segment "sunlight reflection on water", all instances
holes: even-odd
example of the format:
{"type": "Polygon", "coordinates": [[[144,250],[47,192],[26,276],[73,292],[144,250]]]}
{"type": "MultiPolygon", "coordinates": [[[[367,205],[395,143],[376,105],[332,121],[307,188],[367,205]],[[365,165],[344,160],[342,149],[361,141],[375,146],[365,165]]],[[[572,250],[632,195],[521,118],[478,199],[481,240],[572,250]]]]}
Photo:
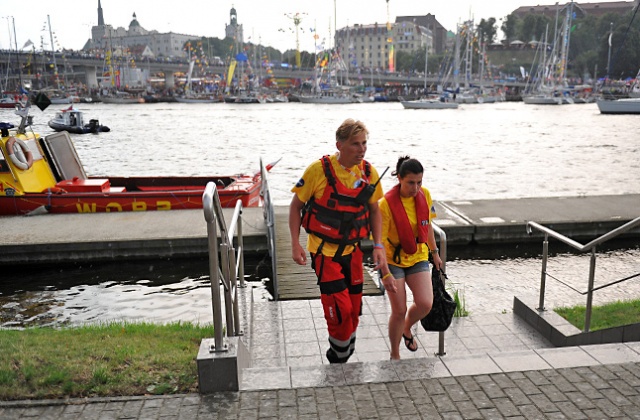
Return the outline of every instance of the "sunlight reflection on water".
{"type": "MultiPolygon", "coordinates": [[[[398,102],[329,106],[297,103],[254,105],[218,104],[157,104],[124,105],[76,104],[88,118],[97,118],[113,131],[97,135],[71,136],[88,175],[218,175],[256,172],[260,157],[266,163],[284,158],[270,173],[271,192],[277,205],[289,204],[291,187],[311,161],[335,150],[334,131],[347,116],[363,120],[371,131],[367,158],[380,169],[394,165],[398,156],[408,153],[425,163],[425,183],[435,200],[566,196],[640,193],[640,116],[601,116],[595,104],[549,107],[510,103],[462,106],[457,110],[404,110],[398,102]]],[[[138,266],[121,265],[114,273],[97,270],[90,264],[76,271],[60,269],[36,272],[0,284],[0,326],[73,323],[128,319],[145,319],[160,322],[179,320],[211,322],[211,304],[206,265],[173,263],[138,266]]],[[[540,258],[518,258],[450,261],[448,268],[452,283],[465,294],[468,309],[475,313],[510,311],[514,295],[529,296],[537,302],[540,273],[540,258]]],[[[597,272],[604,283],[639,271],[640,251],[636,249],[607,252],[598,257],[597,272]]],[[[550,268],[581,290],[586,289],[588,256],[558,255],[550,261],[550,268]]],[[[550,308],[559,304],[584,304],[587,299],[550,280],[546,301],[550,308]]],[[[636,279],[596,294],[595,302],[640,296],[640,282],[636,279]]],[[[61,106],[51,106],[44,112],[33,110],[35,130],[45,135],[51,132],[46,123],[61,106]]],[[[16,122],[14,111],[1,109],[0,121],[16,122]]],[[[394,184],[389,174],[382,181],[386,190],[394,184]]]]}

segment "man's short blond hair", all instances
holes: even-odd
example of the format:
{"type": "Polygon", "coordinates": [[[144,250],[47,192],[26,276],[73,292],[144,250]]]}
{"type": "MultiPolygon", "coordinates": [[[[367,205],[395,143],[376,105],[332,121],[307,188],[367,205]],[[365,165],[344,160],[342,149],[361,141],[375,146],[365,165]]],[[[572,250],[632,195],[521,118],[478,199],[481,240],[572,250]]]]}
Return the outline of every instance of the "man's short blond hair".
{"type": "Polygon", "coordinates": [[[336,141],[344,142],[357,135],[363,132],[368,136],[369,132],[364,123],[350,118],[349,118],[344,121],[336,131],[336,141]]]}

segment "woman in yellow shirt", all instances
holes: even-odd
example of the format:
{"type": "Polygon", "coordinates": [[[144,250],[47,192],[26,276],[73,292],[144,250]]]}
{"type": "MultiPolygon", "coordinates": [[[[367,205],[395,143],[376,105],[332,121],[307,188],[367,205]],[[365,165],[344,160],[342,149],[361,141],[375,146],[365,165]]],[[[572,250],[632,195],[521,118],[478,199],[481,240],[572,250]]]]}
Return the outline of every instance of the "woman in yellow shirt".
{"type": "Polygon", "coordinates": [[[379,205],[382,216],[382,243],[376,243],[373,247],[385,249],[389,271],[383,270],[380,274],[391,305],[388,330],[391,347],[390,359],[400,359],[399,345],[402,338],[409,351],[417,351],[418,345],[412,333],[412,327],[430,311],[433,303],[433,293],[428,259],[431,252],[434,264],[439,269],[442,265],[431,223],[436,214],[429,191],[422,184],[424,168],[419,161],[404,155],[397,161],[396,170],[391,174],[398,177],[398,183],[380,200],[379,205]],[[405,283],[413,293],[413,302],[407,311],[407,296],[405,283]]]}

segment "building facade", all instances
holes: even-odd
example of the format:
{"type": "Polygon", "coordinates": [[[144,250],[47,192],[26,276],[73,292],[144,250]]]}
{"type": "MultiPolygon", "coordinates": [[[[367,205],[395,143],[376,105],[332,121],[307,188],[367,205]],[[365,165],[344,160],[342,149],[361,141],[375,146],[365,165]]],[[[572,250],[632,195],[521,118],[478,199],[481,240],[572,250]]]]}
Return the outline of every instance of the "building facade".
{"type": "MultiPolygon", "coordinates": [[[[583,3],[573,2],[573,9],[576,17],[581,18],[589,15],[599,17],[607,13],[622,14],[632,11],[633,7],[636,2],[632,1],[619,1],[615,2],[583,3]]],[[[519,18],[523,18],[528,14],[539,14],[554,18],[557,13],[563,13],[570,3],[561,4],[557,3],[552,5],[521,6],[513,11],[512,14],[519,18]]]]}
{"type": "Polygon", "coordinates": [[[87,50],[115,51],[121,54],[134,47],[147,46],[151,53],[155,57],[180,58],[184,58],[188,56],[188,52],[184,50],[185,43],[190,40],[199,39],[200,37],[193,35],[179,34],[171,32],[167,33],[160,33],[154,30],[150,31],[145,29],[139,22],[135,12],[128,28],[119,27],[114,29],[111,25],[105,24],[102,7],[98,0],[98,25],[92,27],[91,32],[92,36],[82,49],[87,50]]]}
{"type": "Polygon", "coordinates": [[[396,23],[403,22],[410,22],[427,29],[431,32],[433,51],[436,54],[441,54],[445,52],[447,45],[447,35],[448,31],[438,22],[434,15],[430,14],[420,16],[400,16],[396,18],[396,23]]]}
{"type": "Polygon", "coordinates": [[[398,21],[390,24],[391,30],[389,31],[386,24],[358,25],[337,30],[335,36],[335,44],[344,61],[348,63],[350,68],[389,69],[390,54],[392,45],[394,52],[401,51],[409,53],[426,50],[430,53],[434,51],[432,31],[411,21],[398,21]]]}

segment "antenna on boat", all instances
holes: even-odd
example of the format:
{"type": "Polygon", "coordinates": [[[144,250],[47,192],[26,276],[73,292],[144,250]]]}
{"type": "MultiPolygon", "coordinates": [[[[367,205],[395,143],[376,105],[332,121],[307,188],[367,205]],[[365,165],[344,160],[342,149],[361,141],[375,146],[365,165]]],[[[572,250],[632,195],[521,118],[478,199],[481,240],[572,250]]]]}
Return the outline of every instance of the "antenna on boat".
{"type": "Polygon", "coordinates": [[[32,124],[32,117],[29,115],[30,105],[31,107],[30,98],[28,95],[26,104],[23,106],[19,103],[16,104],[15,112],[21,119],[17,132],[19,134],[26,134],[26,127],[32,124]]]}
{"type": "MultiPolygon", "coordinates": [[[[18,134],[24,134],[27,132],[25,130],[27,126],[31,126],[33,121],[33,117],[29,113],[32,102],[32,95],[31,93],[27,95],[27,99],[24,105],[17,103],[15,107],[15,113],[22,118],[18,129],[18,134]]],[[[33,103],[43,112],[51,103],[50,99],[48,98],[46,94],[42,92],[39,92],[35,95],[33,103]]]]}

